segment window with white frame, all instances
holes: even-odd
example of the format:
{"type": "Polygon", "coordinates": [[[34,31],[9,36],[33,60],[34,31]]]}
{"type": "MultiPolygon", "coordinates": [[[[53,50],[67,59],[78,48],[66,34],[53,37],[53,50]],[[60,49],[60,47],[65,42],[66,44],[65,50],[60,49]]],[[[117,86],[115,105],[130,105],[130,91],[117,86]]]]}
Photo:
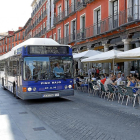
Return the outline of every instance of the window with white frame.
{"type": "Polygon", "coordinates": [[[43,10],[41,8],[41,17],[42,19],[42,15],[43,11],[42,13],[43,10]]]}
{"type": "Polygon", "coordinates": [[[61,43],[61,28],[59,28],[58,31],[58,36],[57,37],[59,42],[61,43]]]}
{"type": "Polygon", "coordinates": [[[43,24],[43,28],[45,28],[45,21],[43,24]]]}
{"type": "Polygon", "coordinates": [[[53,38],[56,42],[56,33],[54,33],[53,38]]]}
{"type": "Polygon", "coordinates": [[[128,6],[127,4],[128,9],[127,10],[128,22],[134,20],[135,19],[139,19],[140,17],[140,10],[139,6],[140,2],[139,0],[128,0],[128,6]]]}
{"type": "Polygon", "coordinates": [[[47,19],[46,21],[46,28],[47,26],[47,19]]]}
{"type": "Polygon", "coordinates": [[[65,15],[66,17],[69,13],[69,0],[65,0],[65,15]]]}
{"type": "Polygon", "coordinates": [[[99,34],[100,34],[100,29],[101,15],[101,7],[100,6],[94,9],[94,23],[93,21],[94,25],[94,35],[99,34]]]}
{"type": "Polygon", "coordinates": [[[72,38],[71,36],[72,40],[75,40],[76,36],[76,19],[75,19],[71,21],[71,30],[72,38]]]}
{"type": "Polygon", "coordinates": [[[46,3],[46,11],[47,9],[48,3],[46,3]]]}
{"type": "Polygon", "coordinates": [[[119,9],[119,5],[118,4],[119,0],[110,0],[109,3],[109,28],[111,29],[119,27],[118,26],[119,17],[118,19],[119,16],[118,13],[119,9]]]}
{"type": "Polygon", "coordinates": [[[58,13],[59,21],[62,17],[61,12],[61,5],[59,5],[58,8],[58,13]]]}
{"type": "Polygon", "coordinates": [[[6,46],[6,53],[7,51],[7,44],[6,46]]]}
{"type": "Polygon", "coordinates": [[[80,16],[80,35],[83,39],[85,35],[85,14],[84,14],[80,16]]]}
{"type": "Polygon", "coordinates": [[[65,26],[65,37],[69,36],[69,24],[68,22],[65,26]]]}

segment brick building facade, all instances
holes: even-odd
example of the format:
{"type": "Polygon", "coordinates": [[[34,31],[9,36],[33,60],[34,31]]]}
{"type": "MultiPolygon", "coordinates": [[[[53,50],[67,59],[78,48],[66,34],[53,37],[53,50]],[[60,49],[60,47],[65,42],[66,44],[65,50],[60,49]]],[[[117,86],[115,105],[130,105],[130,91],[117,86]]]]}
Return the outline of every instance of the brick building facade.
{"type": "MultiPolygon", "coordinates": [[[[17,31],[12,35],[9,35],[1,39],[0,40],[0,54],[3,54],[14,46],[31,37],[43,37],[52,38],[58,42],[63,44],[67,44],[72,45],[73,52],[81,52],[90,49],[98,50],[103,51],[107,51],[112,49],[116,49],[124,51],[140,46],[140,25],[139,27],[140,19],[140,6],[139,0],[33,0],[32,5],[31,3],[32,9],[31,18],[27,22],[23,28],[17,31]],[[19,35],[23,37],[18,41],[19,35]],[[9,45],[6,40],[10,40],[9,45]]],[[[124,66],[124,72],[128,75],[128,65],[130,68],[130,62],[125,62],[123,66],[124,66]]],[[[108,64],[105,65],[107,71],[108,73],[108,64]]],[[[137,66],[140,64],[137,62],[137,66]]]]}

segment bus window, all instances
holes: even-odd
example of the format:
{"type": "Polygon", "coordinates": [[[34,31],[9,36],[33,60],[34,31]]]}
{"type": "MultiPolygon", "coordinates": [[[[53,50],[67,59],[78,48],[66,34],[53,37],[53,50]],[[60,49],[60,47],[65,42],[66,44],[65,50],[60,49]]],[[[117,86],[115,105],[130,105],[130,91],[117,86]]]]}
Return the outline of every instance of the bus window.
{"type": "Polygon", "coordinates": [[[47,80],[58,79],[69,78],[73,78],[72,58],[70,57],[26,57],[25,59],[24,57],[23,72],[23,79],[26,80],[30,80],[28,81],[35,80],[47,80]]]}
{"type": "Polygon", "coordinates": [[[23,79],[26,80],[42,80],[49,79],[50,70],[49,69],[49,57],[26,57],[25,59],[24,57],[23,74],[23,79]]]}

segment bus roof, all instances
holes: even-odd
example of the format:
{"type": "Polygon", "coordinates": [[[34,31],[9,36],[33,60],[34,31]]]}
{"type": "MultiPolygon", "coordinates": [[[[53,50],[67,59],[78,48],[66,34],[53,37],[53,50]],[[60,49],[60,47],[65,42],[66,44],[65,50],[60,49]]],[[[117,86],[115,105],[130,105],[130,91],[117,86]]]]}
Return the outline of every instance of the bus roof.
{"type": "Polygon", "coordinates": [[[47,45],[45,46],[50,45],[48,46],[53,45],[61,45],[52,39],[50,38],[31,38],[21,43],[13,48],[11,49],[14,50],[15,50],[21,47],[29,45],[47,45]]]}
{"type": "MultiPolygon", "coordinates": [[[[3,60],[9,57],[14,55],[14,52],[15,50],[24,46],[31,45],[39,45],[54,46],[61,46],[59,45],[63,46],[67,46],[66,45],[64,45],[58,43],[52,39],[50,38],[31,38],[17,45],[13,48],[11,49],[12,50],[7,53],[1,56],[0,55],[0,60],[3,60]]],[[[68,44],[67,47],[68,46],[69,46],[68,44]]]]}

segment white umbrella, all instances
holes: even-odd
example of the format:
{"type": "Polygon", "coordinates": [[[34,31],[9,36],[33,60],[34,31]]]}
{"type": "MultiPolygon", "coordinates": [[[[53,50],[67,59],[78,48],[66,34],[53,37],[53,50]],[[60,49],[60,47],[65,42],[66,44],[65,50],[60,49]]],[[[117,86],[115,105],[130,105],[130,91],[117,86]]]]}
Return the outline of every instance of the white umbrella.
{"type": "Polygon", "coordinates": [[[87,58],[91,56],[98,55],[96,54],[101,54],[103,52],[92,50],[87,50],[89,51],[85,51],[74,55],[73,58],[76,60],[78,60],[82,58],[87,58]]]}
{"type": "MultiPolygon", "coordinates": [[[[125,58],[120,58],[119,59],[118,54],[122,53],[122,51],[115,50],[111,50],[111,51],[104,52],[104,53],[93,56],[82,60],[82,62],[87,62],[102,63],[113,63],[113,70],[114,68],[114,63],[120,62],[131,61],[136,59],[134,58],[127,58],[129,57],[125,58]]],[[[115,73],[115,70],[114,71],[115,73]]]]}
{"type": "Polygon", "coordinates": [[[119,58],[128,58],[126,57],[133,58],[140,58],[140,48],[136,48],[134,49],[133,49],[123,52],[119,54],[118,55],[119,58]]]}

